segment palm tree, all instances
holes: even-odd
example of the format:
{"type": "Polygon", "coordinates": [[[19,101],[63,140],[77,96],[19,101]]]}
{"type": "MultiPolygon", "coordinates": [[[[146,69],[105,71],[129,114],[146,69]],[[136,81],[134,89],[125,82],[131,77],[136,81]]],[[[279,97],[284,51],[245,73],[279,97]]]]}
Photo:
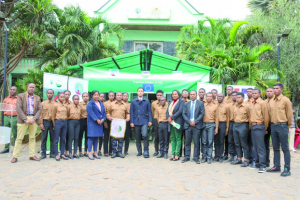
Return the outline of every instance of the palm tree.
{"type": "Polygon", "coordinates": [[[256,11],[267,12],[271,7],[275,0],[250,0],[248,4],[248,6],[251,10],[252,12],[256,11]]]}

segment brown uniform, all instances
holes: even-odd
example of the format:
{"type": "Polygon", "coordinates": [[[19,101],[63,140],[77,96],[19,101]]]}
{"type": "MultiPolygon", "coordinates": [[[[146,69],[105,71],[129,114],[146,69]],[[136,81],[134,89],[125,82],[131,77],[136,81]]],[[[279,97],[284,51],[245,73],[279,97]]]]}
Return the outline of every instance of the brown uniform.
{"type": "Polygon", "coordinates": [[[123,101],[120,103],[116,101],[113,101],[115,102],[109,104],[107,111],[107,118],[112,117],[112,118],[121,119],[130,119],[130,116],[128,111],[128,107],[123,101]]]}
{"type": "Polygon", "coordinates": [[[155,113],[157,117],[158,123],[163,122],[168,122],[168,120],[166,114],[168,106],[167,102],[164,106],[159,105],[155,110],[156,113],[155,113]]]}
{"type": "MultiPolygon", "coordinates": [[[[108,108],[111,103],[115,101],[111,101],[109,100],[107,101],[106,101],[103,103],[105,108],[106,114],[108,113],[108,108]]],[[[104,122],[104,123],[105,128],[106,127],[108,126],[107,121],[104,122]]],[[[108,127],[109,129],[111,128],[109,127],[108,127]]],[[[109,119],[108,121],[110,122],[109,119]]]]}
{"type": "Polygon", "coordinates": [[[68,119],[71,120],[80,120],[81,116],[81,107],[80,105],[76,105],[73,103],[69,105],[68,104],[67,109],[68,119]]]}
{"type": "Polygon", "coordinates": [[[234,121],[234,109],[236,106],[236,102],[235,102],[228,104],[230,109],[230,121],[234,121]]]}
{"type": "Polygon", "coordinates": [[[280,123],[287,122],[289,128],[292,124],[293,118],[293,112],[291,103],[289,99],[281,94],[277,97],[272,98],[269,103],[270,105],[270,111],[271,123],[280,123]]]}
{"type": "Polygon", "coordinates": [[[215,122],[216,128],[217,131],[219,126],[218,113],[218,105],[217,105],[212,102],[209,103],[205,102],[204,105],[205,109],[205,113],[203,118],[203,122],[206,123],[208,123],[215,122]]]}
{"type": "Polygon", "coordinates": [[[264,124],[265,126],[265,130],[267,130],[269,123],[269,116],[267,103],[260,98],[259,98],[256,100],[253,99],[253,100],[251,104],[249,104],[250,106],[250,119],[251,125],[264,124]]]}
{"type": "Polygon", "coordinates": [[[203,100],[201,100],[200,98],[197,100],[201,101],[203,101],[203,103],[206,103],[207,102],[205,97],[203,100]]]}
{"type": "Polygon", "coordinates": [[[48,100],[48,99],[44,101],[41,104],[42,110],[39,120],[39,124],[42,125],[43,125],[43,120],[52,120],[52,111],[55,104],[56,104],[58,103],[53,100],[48,100]]]}
{"type": "Polygon", "coordinates": [[[67,107],[66,105],[59,102],[57,103],[53,106],[52,114],[52,118],[53,124],[55,124],[55,120],[57,119],[66,120],[67,118],[67,107]]]}
{"type": "Polygon", "coordinates": [[[226,132],[227,132],[229,128],[230,114],[230,109],[228,105],[224,102],[220,103],[218,103],[218,118],[219,122],[226,122],[226,132]]]}
{"type": "Polygon", "coordinates": [[[73,103],[69,100],[68,100],[64,102],[65,105],[69,105],[73,103]]]}
{"type": "Polygon", "coordinates": [[[232,97],[231,96],[227,96],[224,98],[224,102],[228,104],[233,103],[232,97]]]}
{"type": "Polygon", "coordinates": [[[234,114],[233,112],[234,122],[237,123],[245,123],[249,122],[250,116],[250,110],[248,105],[244,102],[241,104],[237,104],[234,108],[234,114]]]}
{"type": "Polygon", "coordinates": [[[185,103],[189,102],[190,101],[187,97],[187,99],[182,98],[182,101],[183,99],[185,103]]]}
{"type": "Polygon", "coordinates": [[[87,110],[86,109],[88,102],[83,101],[79,103],[81,110],[81,119],[86,119],[87,117],[87,110]]]}
{"type": "Polygon", "coordinates": [[[153,119],[157,119],[156,110],[159,105],[159,104],[158,100],[155,100],[151,105],[151,107],[153,119]]]}

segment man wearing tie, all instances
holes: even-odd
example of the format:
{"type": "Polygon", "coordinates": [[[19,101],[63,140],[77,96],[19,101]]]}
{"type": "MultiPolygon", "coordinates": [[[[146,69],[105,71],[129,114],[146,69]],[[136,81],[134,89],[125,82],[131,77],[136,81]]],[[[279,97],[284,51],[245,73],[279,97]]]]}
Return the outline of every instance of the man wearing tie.
{"type": "Polygon", "coordinates": [[[138,88],[137,95],[138,93],[138,98],[134,99],[131,103],[130,110],[130,127],[134,127],[134,131],[136,136],[136,144],[138,152],[137,156],[141,156],[142,154],[141,138],[143,138],[144,144],[144,158],[149,158],[149,142],[147,132],[147,126],[151,126],[152,124],[152,115],[150,103],[148,99],[143,99],[144,89],[142,88],[138,88]]]}
{"type": "Polygon", "coordinates": [[[200,131],[204,126],[203,120],[204,112],[204,104],[203,102],[196,99],[197,97],[197,93],[194,89],[190,93],[190,95],[191,101],[187,102],[184,106],[182,115],[184,119],[185,139],[185,147],[186,151],[184,160],[182,160],[182,163],[186,162],[190,160],[191,148],[191,142],[193,137],[194,147],[194,153],[193,160],[198,164],[200,164],[199,158],[200,152],[199,153],[200,147],[200,131]]]}

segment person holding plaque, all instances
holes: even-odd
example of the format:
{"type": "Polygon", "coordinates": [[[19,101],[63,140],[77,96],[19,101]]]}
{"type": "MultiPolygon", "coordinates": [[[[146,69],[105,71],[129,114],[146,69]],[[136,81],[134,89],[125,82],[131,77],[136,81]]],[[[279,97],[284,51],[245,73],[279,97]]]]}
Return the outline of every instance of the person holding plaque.
{"type": "MultiPolygon", "coordinates": [[[[116,95],[116,101],[110,104],[107,110],[107,118],[113,125],[112,121],[118,119],[122,119],[127,121],[125,123],[130,121],[130,116],[129,114],[128,107],[126,104],[122,99],[122,94],[121,92],[117,92],[116,95]]],[[[111,142],[113,153],[111,157],[112,158],[119,157],[123,158],[125,157],[122,153],[123,144],[124,142],[125,130],[121,130],[123,129],[119,130],[123,133],[122,136],[110,135],[111,139],[111,142]]],[[[114,127],[112,125],[111,132],[114,131],[114,127]]],[[[119,129],[119,125],[117,128],[119,129]]]]}

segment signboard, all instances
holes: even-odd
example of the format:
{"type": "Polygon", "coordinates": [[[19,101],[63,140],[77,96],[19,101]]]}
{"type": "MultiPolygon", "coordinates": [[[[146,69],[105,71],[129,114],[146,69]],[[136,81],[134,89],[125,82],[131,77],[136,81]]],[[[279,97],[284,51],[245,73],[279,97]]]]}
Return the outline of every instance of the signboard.
{"type": "Polygon", "coordinates": [[[222,86],[221,84],[217,84],[205,83],[198,82],[197,85],[197,94],[200,88],[204,88],[206,93],[209,92],[211,92],[212,89],[215,89],[219,92],[217,93],[222,93],[222,86]]]}
{"type": "Polygon", "coordinates": [[[233,91],[241,92],[244,93],[245,97],[244,96],[244,101],[247,101],[248,99],[247,93],[247,89],[250,88],[254,89],[255,87],[256,86],[242,85],[229,85],[227,86],[231,86],[233,87],[233,91]]]}
{"type": "Polygon", "coordinates": [[[58,97],[57,96],[58,92],[64,92],[68,87],[68,76],[59,75],[55,74],[48,73],[44,73],[43,76],[43,100],[46,100],[47,98],[47,90],[50,89],[54,90],[54,100],[57,100],[58,97]]]}
{"type": "Polygon", "coordinates": [[[156,5],[152,4],[154,5],[135,5],[128,9],[128,18],[131,19],[170,19],[170,14],[171,12],[170,7],[162,5],[156,5]]]}
{"type": "Polygon", "coordinates": [[[124,138],[125,134],[126,126],[126,120],[122,119],[116,119],[114,117],[111,123],[111,127],[110,136],[116,139],[119,139],[124,138]]]}
{"type": "Polygon", "coordinates": [[[208,71],[184,72],[180,75],[173,75],[172,71],[159,74],[148,73],[146,77],[145,73],[141,74],[141,71],[133,72],[132,73],[119,71],[119,73],[115,76],[111,76],[110,72],[106,69],[92,68],[83,68],[84,79],[89,81],[88,90],[89,91],[97,90],[103,92],[107,92],[111,91],[118,92],[118,91],[125,92],[129,92],[136,93],[138,87],[149,86],[147,87],[143,88],[154,92],[157,90],[162,90],[166,93],[170,93],[176,89],[181,91],[182,89],[195,90],[197,89],[197,82],[209,83],[209,78],[210,72],[208,71]]]}
{"type": "Polygon", "coordinates": [[[78,78],[69,77],[68,86],[68,90],[72,91],[71,92],[71,99],[74,94],[79,95],[80,102],[81,101],[83,101],[82,96],[83,92],[88,92],[88,82],[89,84],[88,80],[86,80],[78,78]]]}

